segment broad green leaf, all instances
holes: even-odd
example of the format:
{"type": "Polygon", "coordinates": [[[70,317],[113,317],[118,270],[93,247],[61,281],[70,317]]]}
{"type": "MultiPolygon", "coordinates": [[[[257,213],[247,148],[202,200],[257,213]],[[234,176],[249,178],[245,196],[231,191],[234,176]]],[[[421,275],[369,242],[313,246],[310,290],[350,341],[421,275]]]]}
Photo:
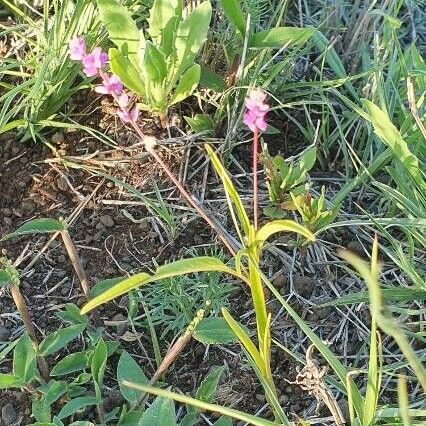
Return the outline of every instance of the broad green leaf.
{"type": "Polygon", "coordinates": [[[214,129],[214,122],[210,115],[206,114],[197,114],[193,117],[190,117],[184,116],[185,121],[188,123],[192,131],[196,133],[208,132],[212,132],[214,129]]]}
{"type": "Polygon", "coordinates": [[[81,332],[86,328],[86,324],[80,325],[75,325],[65,328],[59,330],[47,336],[41,343],[39,347],[39,354],[42,356],[47,356],[52,354],[58,351],[64,347],[70,342],[78,337],[81,332]]]}
{"type": "Polygon", "coordinates": [[[193,337],[202,343],[207,344],[222,344],[229,343],[237,341],[236,337],[232,330],[227,323],[224,318],[216,317],[212,317],[208,318],[205,318],[200,321],[196,327],[194,331],[193,337]]]}
{"type": "Polygon", "coordinates": [[[131,356],[130,354],[124,351],[120,357],[117,369],[117,379],[122,394],[125,399],[132,404],[136,402],[140,398],[140,393],[136,390],[122,385],[122,381],[131,381],[138,384],[147,384],[148,380],[145,375],[142,369],[138,364],[131,356]]]}
{"type": "Polygon", "coordinates": [[[381,109],[372,102],[366,99],[363,100],[363,105],[368,114],[368,119],[371,123],[377,136],[392,150],[396,159],[401,162],[408,172],[419,185],[424,189],[426,189],[426,185],[422,176],[418,159],[414,154],[412,154],[407,144],[396,127],[391,121],[387,113],[381,109]]]}
{"type": "Polygon", "coordinates": [[[220,3],[226,16],[230,22],[235,28],[241,37],[244,38],[245,34],[246,21],[246,17],[241,7],[241,0],[219,0],[220,3]]]}
{"type": "Polygon", "coordinates": [[[0,241],[5,241],[10,239],[16,237],[24,235],[42,233],[48,233],[59,232],[65,229],[65,224],[59,220],[39,218],[41,219],[35,219],[27,222],[21,226],[15,231],[11,233],[4,236],[0,241]]]}
{"type": "Polygon", "coordinates": [[[143,413],[143,410],[124,412],[124,408],[123,411],[118,422],[118,426],[131,426],[138,425],[143,413]]]}
{"type": "Polygon", "coordinates": [[[144,97],[145,95],[145,89],[143,80],[141,78],[140,73],[130,61],[118,50],[112,47],[109,51],[109,55],[110,65],[113,72],[115,74],[119,77],[123,84],[125,86],[130,90],[135,93],[144,97]]]}
{"type": "MultiPolygon", "coordinates": [[[[143,386],[130,383],[127,384],[133,387],[141,392],[148,393],[173,400],[184,404],[191,405],[200,410],[213,412],[217,412],[226,416],[245,422],[254,426],[277,426],[277,423],[244,413],[240,411],[232,409],[215,404],[208,403],[177,393],[153,387],[144,385],[143,386]]],[[[139,426],[145,426],[150,423],[140,423],[139,426]]]]}
{"type": "Polygon", "coordinates": [[[224,371],[224,367],[220,367],[212,370],[202,382],[197,391],[196,395],[196,399],[204,402],[208,402],[208,403],[212,402],[218,386],[221,377],[224,371]]]}
{"type": "Polygon", "coordinates": [[[20,387],[24,385],[24,383],[20,380],[16,378],[13,374],[0,374],[0,390],[2,389],[6,389],[14,387],[20,387]]]}
{"type": "Polygon", "coordinates": [[[81,352],[77,352],[70,354],[66,356],[55,365],[51,371],[50,376],[59,376],[68,374],[83,370],[87,368],[89,351],[83,351],[81,352]]]}
{"type": "Polygon", "coordinates": [[[195,426],[197,423],[198,418],[199,414],[197,412],[193,407],[191,407],[187,408],[187,412],[188,411],[184,417],[182,419],[179,424],[179,426],[195,426]]]}
{"type": "Polygon", "coordinates": [[[201,72],[199,84],[205,88],[211,89],[219,93],[225,92],[227,86],[226,82],[220,75],[206,67],[201,64],[201,72]]]}
{"type": "Polygon", "coordinates": [[[150,10],[150,15],[148,19],[149,26],[148,31],[152,39],[158,45],[163,44],[162,41],[163,37],[170,40],[170,32],[172,32],[177,19],[179,19],[182,13],[182,0],[155,0],[150,10]]]}
{"type": "Polygon", "coordinates": [[[63,311],[59,311],[56,315],[65,322],[67,322],[71,324],[72,325],[87,325],[88,321],[87,317],[83,315],[80,314],[80,310],[79,309],[76,305],[72,303],[69,303],[65,305],[65,309],[63,311]]]}
{"type": "Polygon", "coordinates": [[[262,373],[265,378],[267,374],[264,363],[260,353],[242,326],[236,321],[232,317],[229,313],[227,309],[222,308],[222,313],[225,319],[232,330],[238,339],[241,344],[253,360],[256,365],[262,373]]]}
{"type": "Polygon", "coordinates": [[[174,95],[171,101],[170,105],[172,105],[180,102],[192,95],[192,94],[198,85],[200,77],[201,70],[199,64],[195,64],[184,72],[180,78],[177,87],[175,88],[174,95]]]}
{"type": "Polygon", "coordinates": [[[140,38],[139,31],[128,9],[115,0],[97,0],[100,16],[100,18],[107,28],[110,40],[114,43],[123,55],[127,57],[133,65],[137,67],[137,54],[139,47],[139,42],[140,38]]]}
{"type": "MultiPolygon", "coordinates": [[[[211,147],[206,143],[205,148],[212,163],[224,186],[229,208],[233,216],[234,209],[233,206],[234,205],[241,225],[243,229],[244,236],[248,236],[250,232],[250,221],[248,217],[247,213],[241,200],[230,178],[228,173],[211,147]]],[[[238,232],[239,232],[241,241],[244,242],[243,235],[240,233],[238,224],[234,221],[235,225],[238,232]]]]}
{"type": "Polygon", "coordinates": [[[176,426],[176,417],[174,404],[173,400],[160,397],[157,397],[153,403],[143,414],[139,422],[139,426],[176,426]]]}
{"type": "Polygon", "coordinates": [[[276,220],[268,222],[257,231],[255,237],[256,242],[259,244],[259,248],[261,249],[268,238],[276,233],[283,232],[293,232],[303,236],[311,241],[315,241],[315,236],[305,227],[292,220],[287,220],[276,220]]]}
{"type": "Polygon", "coordinates": [[[298,46],[304,44],[313,34],[315,30],[308,28],[286,27],[278,27],[256,33],[251,37],[250,44],[251,47],[262,48],[268,47],[280,49],[286,45],[292,46],[298,46]]]}
{"type": "Polygon", "coordinates": [[[194,273],[215,271],[227,273],[239,277],[236,271],[228,267],[221,261],[213,257],[206,256],[181,260],[164,265],[158,268],[155,274],[151,275],[144,273],[140,273],[123,280],[105,292],[91,300],[81,309],[81,313],[84,314],[101,305],[109,301],[141,286],[167,278],[194,273]]]}
{"type": "Polygon", "coordinates": [[[29,336],[26,333],[22,335],[14,349],[13,362],[13,373],[16,378],[23,381],[24,384],[31,382],[35,378],[36,370],[36,353],[34,349],[33,344],[29,336]]]}
{"type": "Polygon", "coordinates": [[[60,411],[57,417],[61,420],[91,405],[96,405],[98,401],[96,397],[79,397],[74,399],[73,399],[66,403],[60,411]]]}
{"type": "Polygon", "coordinates": [[[211,5],[209,1],[204,1],[198,6],[181,21],[178,27],[175,42],[176,68],[174,80],[176,81],[186,69],[193,65],[194,60],[202,46],[206,40],[212,13],[211,5]]]}
{"type": "Polygon", "coordinates": [[[143,72],[145,77],[146,85],[156,84],[160,84],[166,78],[167,74],[167,65],[163,54],[152,42],[148,41],[145,48],[143,72]]]}

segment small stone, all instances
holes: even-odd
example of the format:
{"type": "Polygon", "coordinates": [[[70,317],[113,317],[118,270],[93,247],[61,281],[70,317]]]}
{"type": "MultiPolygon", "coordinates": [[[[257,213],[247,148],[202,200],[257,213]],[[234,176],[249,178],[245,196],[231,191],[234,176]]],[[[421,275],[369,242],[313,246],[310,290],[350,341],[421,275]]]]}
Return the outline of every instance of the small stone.
{"type": "Polygon", "coordinates": [[[4,217],[3,220],[4,225],[10,227],[13,223],[12,219],[9,217],[4,217]]]}
{"type": "Polygon", "coordinates": [[[57,259],[58,263],[65,263],[66,261],[66,256],[62,254],[58,256],[57,259]]]}
{"type": "Polygon", "coordinates": [[[366,253],[364,249],[364,246],[357,240],[353,240],[348,243],[346,248],[353,253],[357,255],[362,258],[367,258],[366,253]]]}
{"type": "Polygon", "coordinates": [[[112,317],[112,321],[116,322],[120,322],[128,320],[127,319],[123,314],[119,313],[117,314],[112,317]]]}
{"type": "Polygon", "coordinates": [[[12,216],[12,209],[8,208],[4,208],[3,210],[3,214],[5,217],[9,217],[12,216]]]}
{"type": "Polygon", "coordinates": [[[11,425],[15,423],[18,417],[14,407],[11,403],[8,403],[2,408],[1,413],[1,417],[4,425],[7,426],[11,425]]]}
{"type": "Polygon", "coordinates": [[[61,191],[65,192],[68,190],[68,186],[67,181],[63,176],[59,176],[56,181],[57,188],[61,191]]]}
{"type": "Polygon", "coordinates": [[[57,132],[52,135],[52,142],[56,144],[61,144],[65,141],[64,134],[61,132],[57,132]]]}
{"type": "Polygon", "coordinates": [[[266,400],[265,395],[261,394],[256,394],[255,396],[257,401],[262,402],[260,403],[264,403],[266,400]]]}
{"type": "Polygon", "coordinates": [[[0,341],[6,342],[10,338],[11,334],[9,329],[5,326],[0,325],[0,341]]]}
{"type": "Polygon", "coordinates": [[[315,285],[313,279],[307,276],[299,275],[295,275],[293,278],[293,287],[296,292],[301,296],[307,298],[311,295],[314,289],[315,285]]]}
{"type": "Polygon", "coordinates": [[[287,277],[284,275],[280,275],[273,280],[273,285],[278,289],[279,289],[285,286],[287,282],[287,277]]]}
{"type": "Polygon", "coordinates": [[[114,221],[110,215],[104,215],[100,217],[100,223],[102,223],[105,227],[109,228],[114,226],[114,221]]]}
{"type": "Polygon", "coordinates": [[[289,396],[284,394],[279,397],[279,402],[281,406],[283,406],[287,404],[289,400],[289,396]]]}

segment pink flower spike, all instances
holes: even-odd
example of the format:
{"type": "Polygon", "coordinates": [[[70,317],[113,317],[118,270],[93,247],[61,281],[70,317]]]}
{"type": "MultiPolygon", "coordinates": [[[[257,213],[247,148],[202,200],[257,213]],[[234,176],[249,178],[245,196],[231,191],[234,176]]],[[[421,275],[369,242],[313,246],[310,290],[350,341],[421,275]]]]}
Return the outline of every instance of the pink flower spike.
{"type": "Polygon", "coordinates": [[[69,42],[69,51],[70,57],[72,60],[81,61],[84,57],[86,54],[86,45],[84,39],[80,37],[76,37],[69,42]]]}
{"type": "Polygon", "coordinates": [[[128,109],[127,108],[129,104],[129,96],[124,92],[123,91],[119,97],[118,96],[117,103],[121,109],[122,110],[128,109]]]}
{"type": "Polygon", "coordinates": [[[99,69],[106,65],[107,61],[108,61],[108,57],[106,53],[102,51],[100,47],[95,47],[91,53],[84,56],[82,60],[84,67],[83,72],[87,75],[85,76],[91,77],[97,75],[99,69]]]}
{"type": "Polygon", "coordinates": [[[136,107],[129,111],[130,110],[119,110],[118,109],[117,114],[124,123],[136,122],[139,116],[139,110],[137,106],[136,107]]]}
{"type": "Polygon", "coordinates": [[[106,74],[103,78],[103,85],[95,87],[95,91],[98,93],[109,95],[115,94],[116,95],[120,95],[122,92],[123,86],[118,76],[114,75],[109,76],[106,74]]]}
{"type": "Polygon", "coordinates": [[[262,91],[258,89],[252,89],[249,93],[245,103],[247,110],[244,116],[243,122],[249,127],[252,132],[259,131],[265,131],[267,127],[267,123],[265,119],[266,115],[269,110],[269,106],[266,102],[266,94],[262,91]]]}

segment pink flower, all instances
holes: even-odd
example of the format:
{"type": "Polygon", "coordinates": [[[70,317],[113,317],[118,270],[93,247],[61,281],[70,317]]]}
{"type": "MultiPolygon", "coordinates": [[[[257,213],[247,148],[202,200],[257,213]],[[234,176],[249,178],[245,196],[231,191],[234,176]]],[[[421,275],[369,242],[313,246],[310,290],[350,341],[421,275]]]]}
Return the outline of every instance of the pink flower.
{"type": "Polygon", "coordinates": [[[110,75],[104,74],[103,77],[102,85],[95,88],[95,92],[102,94],[110,95],[114,94],[119,95],[122,93],[123,87],[122,83],[118,76],[114,75],[108,76],[110,75]]]}
{"type": "Polygon", "coordinates": [[[124,92],[123,91],[117,99],[116,98],[117,103],[121,109],[122,110],[128,109],[127,108],[129,104],[129,96],[124,92]]]}
{"type": "Polygon", "coordinates": [[[262,91],[258,89],[251,89],[245,103],[247,110],[244,116],[243,122],[249,127],[252,132],[259,131],[265,131],[267,127],[267,123],[265,118],[267,113],[269,110],[269,106],[266,102],[266,94],[262,91]]]}
{"type": "Polygon", "coordinates": [[[91,77],[97,75],[99,69],[101,69],[107,63],[108,59],[108,55],[102,51],[100,47],[95,47],[91,53],[86,55],[82,58],[82,62],[84,67],[83,71],[87,77],[91,77]]]}
{"type": "Polygon", "coordinates": [[[118,109],[117,114],[124,123],[136,122],[138,118],[139,114],[139,110],[137,106],[136,107],[129,111],[128,109],[119,110],[118,109]]]}
{"type": "Polygon", "coordinates": [[[69,51],[70,57],[72,60],[81,61],[84,57],[86,54],[86,45],[84,39],[80,37],[75,37],[77,38],[72,39],[69,44],[69,51]]]}

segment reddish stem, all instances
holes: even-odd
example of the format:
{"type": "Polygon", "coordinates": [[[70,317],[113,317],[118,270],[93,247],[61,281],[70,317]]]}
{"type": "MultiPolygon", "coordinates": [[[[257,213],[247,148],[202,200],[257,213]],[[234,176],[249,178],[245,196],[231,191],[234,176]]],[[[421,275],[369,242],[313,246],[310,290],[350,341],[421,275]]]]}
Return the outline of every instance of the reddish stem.
{"type": "Polygon", "coordinates": [[[253,168],[252,166],[253,172],[253,204],[254,226],[255,230],[259,229],[258,228],[258,137],[259,135],[257,127],[253,133],[253,168]]]}

